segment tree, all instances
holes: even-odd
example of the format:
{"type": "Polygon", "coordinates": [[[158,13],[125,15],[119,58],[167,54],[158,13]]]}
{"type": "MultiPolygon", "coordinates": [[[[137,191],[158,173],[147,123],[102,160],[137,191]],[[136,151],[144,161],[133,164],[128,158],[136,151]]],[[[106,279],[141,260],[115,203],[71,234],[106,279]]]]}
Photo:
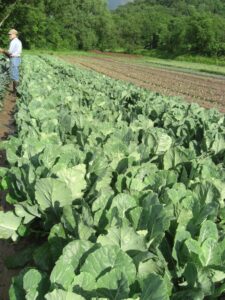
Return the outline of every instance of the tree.
{"type": "Polygon", "coordinates": [[[20,1],[21,0],[14,0],[13,2],[7,1],[0,1],[0,28],[4,25],[5,21],[9,18],[11,14],[16,7],[20,1]]]}
{"type": "Polygon", "coordinates": [[[61,34],[65,39],[69,41],[72,48],[76,49],[76,48],[88,50],[96,47],[100,44],[102,47],[105,43],[104,32],[106,32],[108,37],[110,35],[109,31],[112,27],[111,16],[107,8],[106,0],[67,0],[63,1],[51,0],[46,0],[46,9],[47,15],[53,19],[56,23],[61,24],[61,34]]]}
{"type": "Polygon", "coordinates": [[[216,43],[216,37],[215,30],[213,22],[213,18],[206,14],[205,15],[199,14],[190,17],[190,19],[187,30],[186,40],[188,41],[190,50],[192,52],[201,54],[212,55],[214,54],[214,46],[216,43]]]}

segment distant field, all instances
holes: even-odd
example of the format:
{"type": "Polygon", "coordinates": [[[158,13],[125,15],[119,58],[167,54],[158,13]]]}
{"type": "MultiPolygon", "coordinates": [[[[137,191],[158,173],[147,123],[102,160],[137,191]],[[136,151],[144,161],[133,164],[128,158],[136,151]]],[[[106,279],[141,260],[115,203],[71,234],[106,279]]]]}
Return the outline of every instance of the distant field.
{"type": "Polygon", "coordinates": [[[81,57],[79,56],[91,57],[95,56],[100,57],[106,57],[113,56],[124,61],[128,60],[129,62],[132,58],[132,62],[139,64],[151,64],[151,65],[182,69],[186,71],[190,70],[191,72],[194,71],[225,76],[225,60],[218,59],[214,58],[208,58],[200,56],[201,57],[189,57],[181,56],[174,59],[167,59],[141,55],[135,54],[129,55],[131,54],[116,53],[96,51],[67,51],[35,50],[29,51],[31,50],[25,50],[24,53],[29,54],[45,54],[67,56],[76,56],[81,57]]]}
{"type": "Polygon", "coordinates": [[[115,78],[127,81],[137,85],[165,95],[174,96],[179,96],[188,101],[195,102],[207,108],[216,108],[222,112],[225,112],[224,104],[225,102],[225,67],[200,63],[196,63],[170,60],[133,55],[109,53],[107,54],[96,51],[96,52],[82,54],[76,53],[72,55],[67,54],[59,55],[62,59],[74,64],[77,64],[83,67],[88,68],[115,78]]]}

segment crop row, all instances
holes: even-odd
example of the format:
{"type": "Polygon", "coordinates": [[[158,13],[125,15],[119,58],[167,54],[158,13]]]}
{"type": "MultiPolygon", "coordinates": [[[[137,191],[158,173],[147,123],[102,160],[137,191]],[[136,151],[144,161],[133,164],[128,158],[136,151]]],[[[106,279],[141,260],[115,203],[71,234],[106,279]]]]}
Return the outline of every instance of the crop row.
{"type": "Polygon", "coordinates": [[[23,66],[23,73],[16,117],[17,134],[4,144],[10,168],[0,168],[1,187],[7,190],[7,200],[13,207],[12,211],[0,214],[0,238],[18,240],[28,238],[33,242],[8,262],[9,267],[25,267],[21,273],[13,279],[9,294],[11,299],[56,299],[155,299],[168,300],[217,298],[224,293],[225,266],[225,245],[224,232],[225,210],[224,206],[225,190],[224,160],[225,146],[225,117],[214,110],[205,110],[194,104],[186,104],[175,98],[167,98],[96,73],[74,68],[52,57],[25,56],[23,66]]]}

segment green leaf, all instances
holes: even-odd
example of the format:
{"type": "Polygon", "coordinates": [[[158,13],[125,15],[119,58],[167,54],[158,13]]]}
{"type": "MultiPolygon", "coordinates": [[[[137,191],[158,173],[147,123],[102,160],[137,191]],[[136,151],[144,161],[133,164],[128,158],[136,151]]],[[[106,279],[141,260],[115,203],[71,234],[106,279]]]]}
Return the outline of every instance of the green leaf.
{"type": "Polygon", "coordinates": [[[14,205],[15,209],[15,214],[23,219],[23,224],[25,224],[25,225],[29,223],[34,219],[37,217],[40,217],[40,215],[38,211],[38,206],[36,205],[30,206],[25,200],[24,202],[20,202],[19,204],[14,205]]]}
{"type": "Polygon", "coordinates": [[[207,220],[202,224],[198,241],[202,244],[206,240],[210,238],[211,239],[215,240],[215,242],[218,241],[218,232],[217,227],[215,223],[209,220],[207,220]]]}
{"type": "Polygon", "coordinates": [[[203,292],[199,289],[187,289],[180,292],[176,293],[172,296],[172,300],[203,300],[205,297],[203,292]]]}
{"type": "MultiPolygon", "coordinates": [[[[164,267],[160,261],[157,257],[154,257],[148,260],[142,261],[141,261],[138,266],[138,279],[141,284],[143,284],[143,281],[147,279],[150,273],[151,274],[162,274],[164,270],[164,267]]],[[[151,254],[153,257],[153,254],[149,253],[149,257],[151,254]]]]}
{"type": "Polygon", "coordinates": [[[196,199],[201,202],[199,203],[206,204],[204,203],[218,202],[219,204],[221,196],[219,191],[215,186],[215,185],[210,182],[204,181],[203,182],[195,184],[191,187],[196,196],[196,199]]]}
{"type": "Polygon", "coordinates": [[[59,257],[62,253],[63,249],[66,245],[68,242],[66,235],[65,229],[64,229],[62,224],[55,224],[51,229],[51,230],[48,237],[48,241],[50,245],[52,259],[54,262],[58,260],[59,257]]]}
{"type": "Polygon", "coordinates": [[[214,139],[211,149],[215,152],[213,153],[217,154],[223,151],[224,153],[225,149],[225,136],[223,132],[223,134],[219,133],[217,133],[214,138],[214,139]]]}
{"type": "Polygon", "coordinates": [[[70,286],[74,278],[76,269],[77,269],[80,263],[80,260],[85,253],[91,248],[93,244],[87,241],[85,241],[78,240],[70,243],[63,249],[63,253],[58,260],[55,265],[50,276],[50,279],[52,283],[57,284],[62,286],[66,289],[70,286]]]}
{"type": "Polygon", "coordinates": [[[71,205],[66,205],[68,206],[64,206],[63,210],[63,214],[61,220],[61,222],[66,230],[71,234],[73,234],[73,236],[75,236],[77,231],[78,223],[80,219],[80,217],[78,213],[76,211],[71,205]]]}
{"type": "MultiPolygon", "coordinates": [[[[97,287],[96,281],[94,277],[94,276],[89,273],[85,272],[83,272],[80,274],[75,276],[75,277],[71,285],[71,286],[73,289],[73,291],[77,293],[82,295],[82,292],[89,291],[95,291],[97,287]]],[[[93,296],[94,294],[96,292],[93,292],[93,296]]]]}
{"type": "Polygon", "coordinates": [[[33,258],[36,265],[40,270],[44,271],[48,271],[52,268],[53,264],[51,249],[51,247],[50,243],[47,242],[45,243],[39,247],[36,247],[36,250],[34,251],[33,258]]]}
{"type": "Polygon", "coordinates": [[[7,239],[11,238],[14,240],[16,240],[17,236],[16,231],[19,227],[22,220],[20,217],[15,216],[13,212],[9,212],[5,213],[1,211],[0,212],[0,238],[3,239],[7,239]]]}
{"type": "Polygon", "coordinates": [[[186,162],[190,161],[195,158],[195,154],[193,150],[182,148],[184,147],[174,147],[176,148],[171,148],[165,153],[163,161],[164,163],[164,169],[167,170],[174,168],[178,165],[183,163],[186,162]]]}
{"type": "Polygon", "coordinates": [[[93,230],[92,225],[93,222],[90,210],[85,203],[83,203],[82,208],[82,213],[77,213],[75,209],[71,206],[65,206],[63,209],[62,223],[63,223],[65,228],[72,236],[76,238],[80,238],[82,240],[88,240],[95,231],[93,230]]]}
{"type": "Polygon", "coordinates": [[[92,211],[94,214],[94,222],[95,226],[100,226],[98,227],[103,228],[105,227],[107,223],[106,214],[107,211],[106,208],[109,202],[110,198],[112,198],[114,194],[111,188],[106,188],[102,189],[97,198],[94,202],[92,206],[92,211]]]}
{"type": "Polygon", "coordinates": [[[191,261],[195,263],[200,265],[200,258],[203,257],[204,257],[204,255],[201,248],[200,244],[195,240],[190,238],[191,239],[186,240],[184,244],[186,247],[186,259],[191,261]]]}
{"type": "Polygon", "coordinates": [[[22,270],[19,275],[13,278],[11,288],[10,286],[9,295],[9,299],[14,300],[24,299],[31,300],[40,300],[44,299],[44,295],[48,290],[50,286],[50,284],[46,274],[40,273],[38,270],[34,269],[27,268],[23,270],[22,270]]]}
{"type": "Polygon", "coordinates": [[[181,229],[178,228],[176,232],[174,243],[174,246],[172,251],[172,255],[175,260],[176,260],[179,265],[184,265],[186,261],[186,258],[184,249],[184,245],[185,241],[191,238],[191,233],[185,230],[181,229]]]}
{"type": "Polygon", "coordinates": [[[56,287],[59,286],[66,290],[71,286],[73,280],[75,275],[75,271],[73,265],[69,264],[71,263],[66,263],[63,259],[59,259],[56,263],[54,268],[53,269],[51,274],[50,277],[51,282],[55,288],[56,287]]]}
{"type": "Polygon", "coordinates": [[[36,184],[35,189],[35,196],[38,203],[40,207],[43,211],[51,207],[55,209],[62,207],[66,205],[72,204],[73,200],[72,194],[71,191],[67,185],[63,182],[58,179],[50,178],[47,178],[43,179],[39,179],[36,184]]]}
{"type": "Polygon", "coordinates": [[[79,300],[86,300],[83,297],[74,293],[65,291],[64,290],[56,289],[54,291],[45,295],[45,299],[48,300],[79,300]]]}
{"type": "MultiPolygon", "coordinates": [[[[136,275],[136,269],[132,261],[132,259],[117,246],[102,246],[88,256],[84,264],[81,268],[81,272],[86,272],[92,274],[97,281],[102,277],[107,275],[107,273],[114,269],[120,274],[122,273],[130,285],[134,282],[136,275]]],[[[110,282],[104,281],[106,285],[104,288],[110,288],[110,282]]],[[[108,278],[110,281],[110,276],[108,278]]],[[[103,286],[100,287],[103,288],[103,286]]]]}
{"type": "Polygon", "coordinates": [[[199,255],[201,262],[203,266],[207,266],[211,264],[213,264],[214,260],[216,259],[215,254],[216,246],[217,248],[218,244],[216,240],[212,238],[208,238],[202,243],[201,247],[202,251],[202,256],[201,253],[199,255]]]}
{"type": "Polygon", "coordinates": [[[185,268],[185,270],[183,274],[187,282],[190,287],[194,287],[195,283],[196,284],[198,277],[198,269],[196,265],[197,264],[192,263],[188,263],[185,268]]]}
{"type": "Polygon", "coordinates": [[[148,231],[147,237],[150,245],[155,245],[159,244],[165,234],[165,231],[168,230],[170,223],[170,218],[167,213],[165,208],[160,204],[156,204],[158,205],[148,205],[150,206],[144,208],[143,210],[139,221],[138,230],[143,230],[147,229],[148,231]]]}
{"type": "Polygon", "coordinates": [[[118,300],[122,299],[126,299],[129,295],[129,285],[127,277],[116,269],[113,269],[101,277],[100,278],[97,282],[97,291],[99,295],[100,296],[107,297],[107,299],[118,300]]]}
{"type": "Polygon", "coordinates": [[[40,272],[34,269],[30,269],[24,276],[23,281],[23,287],[26,292],[26,300],[43,299],[44,295],[48,289],[48,281],[47,276],[43,276],[40,272]]]}
{"type": "Polygon", "coordinates": [[[108,245],[116,245],[118,246],[125,252],[133,253],[137,251],[143,251],[143,252],[147,250],[147,248],[144,237],[137,234],[133,228],[123,224],[122,228],[117,227],[113,227],[108,229],[108,233],[106,235],[102,235],[98,238],[97,242],[102,244],[103,246],[108,245]]]}
{"type": "Polygon", "coordinates": [[[121,218],[124,218],[125,216],[126,211],[137,206],[136,200],[134,198],[127,194],[118,194],[117,196],[113,198],[111,208],[110,206],[109,215],[112,216],[113,216],[113,210],[114,212],[116,208],[118,212],[118,213],[121,218]]]}
{"type": "Polygon", "coordinates": [[[7,173],[8,172],[8,168],[2,167],[0,167],[0,178],[4,177],[7,173]]]}
{"type": "Polygon", "coordinates": [[[83,164],[81,164],[71,168],[63,169],[57,172],[57,177],[58,175],[59,179],[66,183],[67,187],[71,190],[72,196],[72,197],[74,200],[82,197],[83,196],[83,192],[86,187],[87,184],[85,180],[86,168],[87,167],[83,164]]]}
{"type": "Polygon", "coordinates": [[[158,275],[154,274],[150,274],[144,281],[142,289],[142,293],[140,299],[141,300],[169,300],[170,298],[169,291],[168,293],[167,287],[163,279],[158,275]]]}
{"type": "Polygon", "coordinates": [[[158,133],[156,144],[156,147],[155,154],[159,155],[164,153],[169,150],[172,144],[172,140],[170,136],[165,133],[158,133]]]}

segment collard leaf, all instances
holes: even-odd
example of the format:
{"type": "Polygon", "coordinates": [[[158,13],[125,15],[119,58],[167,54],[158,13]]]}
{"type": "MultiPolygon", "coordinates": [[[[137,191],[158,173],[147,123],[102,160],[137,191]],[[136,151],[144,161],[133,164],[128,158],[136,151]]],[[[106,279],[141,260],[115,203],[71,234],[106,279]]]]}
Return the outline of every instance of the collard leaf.
{"type": "Polygon", "coordinates": [[[97,198],[94,202],[92,206],[92,211],[94,214],[94,225],[100,227],[100,228],[104,228],[106,226],[107,222],[106,215],[107,211],[106,208],[110,200],[110,198],[112,198],[114,194],[111,188],[105,188],[103,189],[102,189],[97,198]]]}
{"type": "Polygon", "coordinates": [[[203,266],[207,266],[214,263],[215,260],[216,262],[217,257],[215,257],[216,255],[216,249],[217,245],[218,245],[216,240],[212,238],[208,238],[202,243],[201,247],[202,251],[202,255],[200,255],[200,259],[202,263],[203,266]]]}
{"type": "MultiPolygon", "coordinates": [[[[147,279],[150,273],[151,274],[162,274],[163,272],[164,267],[158,258],[154,257],[150,259],[145,261],[140,262],[138,266],[138,280],[142,285],[143,283],[143,281],[147,279]]],[[[154,256],[150,253],[149,252],[149,257],[150,255],[154,256]]]]}
{"type": "Polygon", "coordinates": [[[48,237],[48,241],[50,245],[52,259],[54,262],[58,260],[58,259],[62,253],[63,249],[66,245],[68,242],[68,241],[65,230],[62,224],[61,223],[59,224],[55,224],[51,229],[50,233],[48,237]]]}
{"type": "Polygon", "coordinates": [[[217,133],[215,137],[214,138],[213,144],[212,145],[211,150],[213,150],[215,154],[217,154],[221,152],[224,152],[225,150],[225,135],[220,133],[217,133]]]}
{"type": "Polygon", "coordinates": [[[217,202],[219,203],[221,196],[220,192],[219,191],[214,184],[210,183],[212,182],[203,181],[194,185],[191,187],[195,194],[198,201],[203,204],[207,203],[217,202]]]}
{"type": "Polygon", "coordinates": [[[66,205],[72,204],[74,197],[73,199],[71,191],[69,188],[66,184],[58,179],[50,178],[46,178],[44,179],[39,179],[36,184],[35,189],[35,196],[38,203],[40,207],[43,211],[51,207],[56,209],[60,207],[62,207],[66,205]]]}
{"type": "Polygon", "coordinates": [[[157,147],[156,148],[155,154],[159,155],[164,153],[169,150],[172,144],[172,138],[168,135],[165,133],[158,133],[158,135],[156,143],[157,147]]]}
{"type": "Polygon", "coordinates": [[[184,244],[186,248],[185,250],[186,252],[186,258],[188,261],[196,263],[196,264],[201,265],[200,261],[200,257],[204,256],[200,245],[197,241],[191,238],[187,240],[186,240],[184,244]]]}
{"type": "Polygon", "coordinates": [[[199,239],[198,239],[200,243],[204,243],[204,241],[210,238],[214,240],[216,243],[218,240],[218,232],[217,227],[215,223],[209,220],[207,220],[202,224],[200,232],[199,239]]]}
{"type": "Polygon", "coordinates": [[[15,214],[19,217],[23,219],[23,224],[27,224],[31,222],[31,221],[37,217],[40,217],[40,215],[38,211],[38,206],[36,205],[30,206],[27,202],[23,201],[25,202],[20,202],[20,203],[15,205],[15,214]]]}
{"type": "MultiPolygon", "coordinates": [[[[96,281],[94,277],[94,276],[89,273],[85,272],[83,272],[80,274],[75,276],[75,277],[71,285],[73,289],[73,291],[77,293],[82,295],[82,292],[88,291],[95,291],[97,287],[96,281]]],[[[93,292],[94,295],[95,292],[93,292]]]]}
{"type": "Polygon", "coordinates": [[[125,252],[133,253],[139,251],[143,251],[143,252],[147,250],[147,248],[144,237],[137,234],[133,228],[128,226],[124,224],[121,228],[117,227],[115,227],[109,228],[107,235],[103,235],[99,236],[98,241],[100,243],[104,246],[105,245],[116,245],[118,246],[125,252]]]}
{"type": "Polygon", "coordinates": [[[185,253],[184,249],[184,245],[185,241],[191,238],[191,236],[190,232],[187,231],[182,229],[178,228],[175,236],[174,245],[172,252],[172,255],[175,260],[176,260],[179,265],[184,265],[186,261],[185,253]]]}
{"type": "Polygon", "coordinates": [[[183,291],[176,293],[172,296],[172,300],[203,300],[205,297],[203,292],[199,289],[184,289],[183,291]]]}
{"type": "Polygon", "coordinates": [[[74,293],[58,289],[55,289],[54,291],[45,295],[45,299],[48,300],[79,300],[86,300],[83,297],[74,293]]]}
{"type": "MultiPolygon", "coordinates": [[[[136,275],[136,269],[133,263],[131,258],[117,246],[108,246],[103,246],[98,249],[89,255],[81,269],[81,272],[85,272],[89,273],[95,277],[97,281],[103,276],[107,276],[105,275],[112,270],[117,270],[118,274],[123,274],[130,285],[134,282],[136,275]]],[[[106,289],[109,288],[110,282],[105,286],[106,289]]],[[[110,281],[110,275],[109,278],[110,281]]]]}
{"type": "Polygon", "coordinates": [[[91,248],[93,244],[87,241],[85,241],[77,240],[70,243],[63,249],[63,253],[58,260],[55,265],[50,276],[50,279],[52,283],[63,286],[66,289],[71,285],[74,278],[76,269],[79,265],[81,257],[91,248]]]}
{"type": "Polygon", "coordinates": [[[52,259],[51,244],[47,242],[45,243],[39,247],[38,246],[34,252],[33,257],[33,258],[36,265],[39,269],[43,271],[47,271],[51,270],[54,264],[52,259]]]}
{"type": "Polygon", "coordinates": [[[180,147],[173,147],[175,148],[171,148],[165,153],[164,158],[164,169],[167,170],[174,168],[178,165],[183,163],[186,162],[190,161],[195,158],[195,154],[194,151],[180,147]]]}
{"type": "Polygon", "coordinates": [[[154,205],[150,205],[142,211],[142,213],[139,222],[139,227],[138,225],[139,230],[143,230],[147,229],[148,231],[147,237],[151,246],[152,244],[156,245],[159,243],[165,234],[165,231],[168,230],[170,223],[170,218],[166,212],[166,210],[161,204],[158,204],[154,205]]]}
{"type": "Polygon", "coordinates": [[[0,238],[3,239],[7,239],[11,238],[14,240],[16,240],[17,236],[16,232],[20,225],[22,220],[22,218],[16,216],[13,212],[9,212],[5,213],[1,211],[0,212],[0,238]]]}
{"type": "Polygon", "coordinates": [[[39,299],[43,298],[49,287],[48,284],[49,283],[47,277],[39,272],[38,270],[32,269],[31,269],[24,275],[23,282],[23,287],[26,292],[26,300],[30,300],[39,299]]]}
{"type": "Polygon", "coordinates": [[[134,198],[127,194],[120,194],[118,195],[112,199],[112,204],[109,210],[108,214],[108,218],[111,220],[114,216],[115,214],[119,216],[122,220],[125,216],[125,213],[129,210],[137,206],[136,200],[134,198]]]}
{"type": "Polygon", "coordinates": [[[72,194],[72,197],[74,200],[82,197],[83,195],[83,191],[86,187],[87,184],[85,180],[86,168],[87,167],[83,164],[81,164],[71,168],[63,169],[57,172],[57,177],[58,175],[59,179],[66,183],[67,186],[70,190],[72,194]]]}
{"type": "Polygon", "coordinates": [[[170,296],[166,285],[163,279],[158,275],[154,274],[150,274],[147,279],[145,279],[143,284],[141,298],[140,296],[140,300],[150,300],[148,299],[155,300],[168,300],[170,299],[169,295],[170,296]]]}
{"type": "Polygon", "coordinates": [[[42,273],[35,269],[31,269],[27,268],[23,270],[22,270],[19,275],[13,278],[9,293],[9,299],[15,300],[20,299],[35,300],[44,299],[44,296],[47,292],[50,286],[50,284],[46,274],[42,273]]]}
{"type": "Polygon", "coordinates": [[[129,291],[130,291],[129,287],[129,283],[127,277],[123,274],[125,273],[119,273],[117,269],[113,269],[101,277],[100,278],[97,282],[97,293],[102,297],[107,297],[107,299],[111,299],[115,300],[126,299],[129,295],[129,291]]]}

